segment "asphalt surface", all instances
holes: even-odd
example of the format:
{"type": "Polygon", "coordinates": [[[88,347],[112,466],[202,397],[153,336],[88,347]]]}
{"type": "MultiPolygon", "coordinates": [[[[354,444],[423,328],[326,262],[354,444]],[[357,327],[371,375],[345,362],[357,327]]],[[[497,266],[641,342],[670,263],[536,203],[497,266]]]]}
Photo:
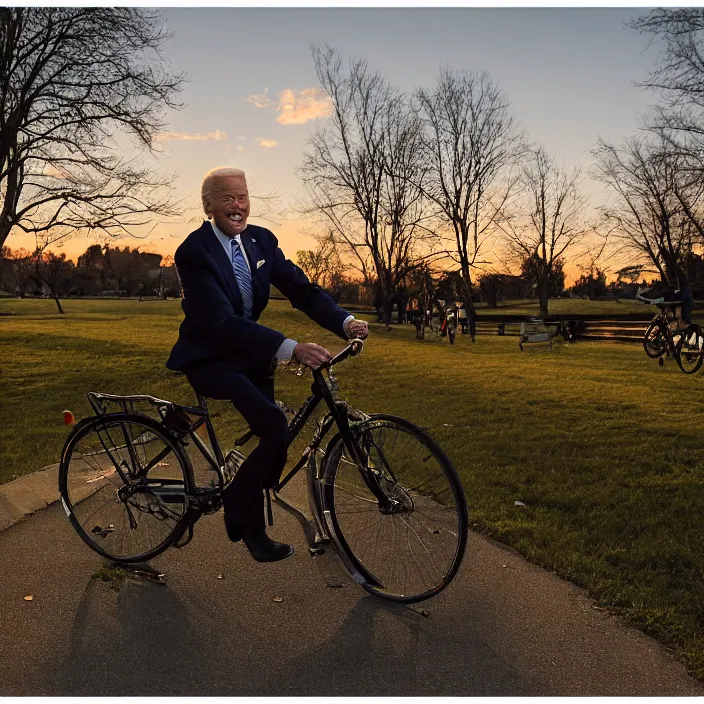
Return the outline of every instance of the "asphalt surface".
{"type": "Polygon", "coordinates": [[[419,606],[426,614],[369,596],[345,575],[333,554],[310,557],[298,522],[275,507],[273,537],[293,541],[297,553],[289,560],[264,566],[253,561],[241,544],[228,543],[220,514],[205,517],[197,524],[194,540],[182,550],[170,549],[151,564],[165,575],[166,585],[129,577],[118,590],[92,576],[106,564],[75,535],[58,503],[0,532],[0,604],[0,696],[48,695],[55,696],[219,696],[416,696],[420,695],[493,696],[533,695],[592,696],[703,695],[704,689],[660,645],[597,608],[578,589],[526,561],[512,551],[472,534],[459,576],[443,594],[419,606]]]}

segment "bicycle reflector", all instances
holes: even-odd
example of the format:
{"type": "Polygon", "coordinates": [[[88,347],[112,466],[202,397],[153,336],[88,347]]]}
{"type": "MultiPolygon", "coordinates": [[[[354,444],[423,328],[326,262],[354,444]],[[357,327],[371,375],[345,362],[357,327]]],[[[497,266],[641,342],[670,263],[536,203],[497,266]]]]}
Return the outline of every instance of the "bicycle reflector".
{"type": "Polygon", "coordinates": [[[71,425],[75,423],[75,417],[73,413],[69,410],[65,410],[64,409],[63,414],[64,423],[68,425],[71,425]]]}

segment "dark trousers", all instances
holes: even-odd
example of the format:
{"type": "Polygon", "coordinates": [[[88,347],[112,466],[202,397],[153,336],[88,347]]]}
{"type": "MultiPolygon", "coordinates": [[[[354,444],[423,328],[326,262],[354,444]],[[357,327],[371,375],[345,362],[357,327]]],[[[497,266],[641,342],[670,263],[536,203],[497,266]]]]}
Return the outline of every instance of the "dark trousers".
{"type": "Polygon", "coordinates": [[[230,400],[260,441],[241,466],[232,482],[223,495],[223,504],[226,528],[231,539],[241,538],[244,528],[263,530],[265,526],[263,489],[275,487],[286,463],[288,440],[288,428],[286,416],[275,403],[273,370],[265,369],[243,372],[235,369],[227,362],[219,361],[191,367],[186,372],[187,378],[196,392],[208,398],[230,400]]]}

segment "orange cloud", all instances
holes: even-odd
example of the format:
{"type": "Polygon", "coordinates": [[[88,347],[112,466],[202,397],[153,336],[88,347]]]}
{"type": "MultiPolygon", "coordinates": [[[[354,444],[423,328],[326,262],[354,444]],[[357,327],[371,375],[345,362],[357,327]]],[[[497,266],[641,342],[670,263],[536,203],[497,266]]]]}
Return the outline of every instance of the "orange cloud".
{"type": "Polygon", "coordinates": [[[156,141],[176,140],[183,141],[219,141],[227,139],[227,134],[218,129],[214,132],[204,134],[198,133],[176,133],[178,132],[163,133],[158,135],[153,139],[156,141]]]}
{"type": "Polygon", "coordinates": [[[329,116],[332,111],[332,102],[330,96],[319,88],[308,88],[297,93],[294,89],[287,88],[278,94],[279,100],[277,122],[283,125],[302,124],[308,121],[329,116]]]}
{"type": "Polygon", "coordinates": [[[254,139],[259,145],[260,147],[267,148],[273,148],[279,145],[278,141],[259,138],[258,137],[254,139]]]}
{"type": "Polygon", "coordinates": [[[271,105],[272,103],[271,99],[267,97],[268,87],[266,87],[264,93],[260,95],[254,94],[248,97],[245,101],[252,103],[258,108],[265,108],[271,105]]]}

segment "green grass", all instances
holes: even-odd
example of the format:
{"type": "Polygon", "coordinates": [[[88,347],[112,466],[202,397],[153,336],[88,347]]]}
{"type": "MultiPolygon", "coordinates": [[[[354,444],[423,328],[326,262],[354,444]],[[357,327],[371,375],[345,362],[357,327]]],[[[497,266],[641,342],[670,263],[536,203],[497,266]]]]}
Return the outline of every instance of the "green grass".
{"type": "Polygon", "coordinates": [[[115,565],[111,565],[109,566],[104,566],[95,572],[91,577],[92,580],[98,580],[108,584],[111,589],[118,591],[122,588],[128,575],[126,570],[115,565]]]}
{"type": "MultiPolygon", "coordinates": [[[[474,346],[462,335],[453,347],[441,339],[416,340],[412,326],[394,326],[389,332],[374,324],[365,352],[336,369],[343,397],[367,411],[399,414],[429,429],[450,455],[464,480],[473,528],[515,547],[533,561],[586,588],[595,600],[675,650],[692,671],[704,680],[704,474],[704,376],[684,376],[671,359],[662,369],[636,345],[582,342],[570,345],[556,341],[552,353],[538,344],[519,352],[516,337],[480,336],[474,346]]],[[[0,314],[0,440],[0,483],[57,461],[67,430],[60,413],[67,407],[80,416],[90,412],[85,395],[90,390],[118,393],[146,392],[182,403],[195,401],[184,377],[165,370],[164,362],[177,335],[181,315],[178,302],[65,301],[66,316],[58,316],[52,301],[2,300],[0,314]]],[[[338,351],[343,343],[282,302],[272,302],[262,322],[302,341],[316,341],[338,351]]],[[[308,394],[310,378],[278,373],[278,396],[295,406],[308,394]]],[[[233,422],[224,402],[216,405],[220,429],[233,422]]]]}

